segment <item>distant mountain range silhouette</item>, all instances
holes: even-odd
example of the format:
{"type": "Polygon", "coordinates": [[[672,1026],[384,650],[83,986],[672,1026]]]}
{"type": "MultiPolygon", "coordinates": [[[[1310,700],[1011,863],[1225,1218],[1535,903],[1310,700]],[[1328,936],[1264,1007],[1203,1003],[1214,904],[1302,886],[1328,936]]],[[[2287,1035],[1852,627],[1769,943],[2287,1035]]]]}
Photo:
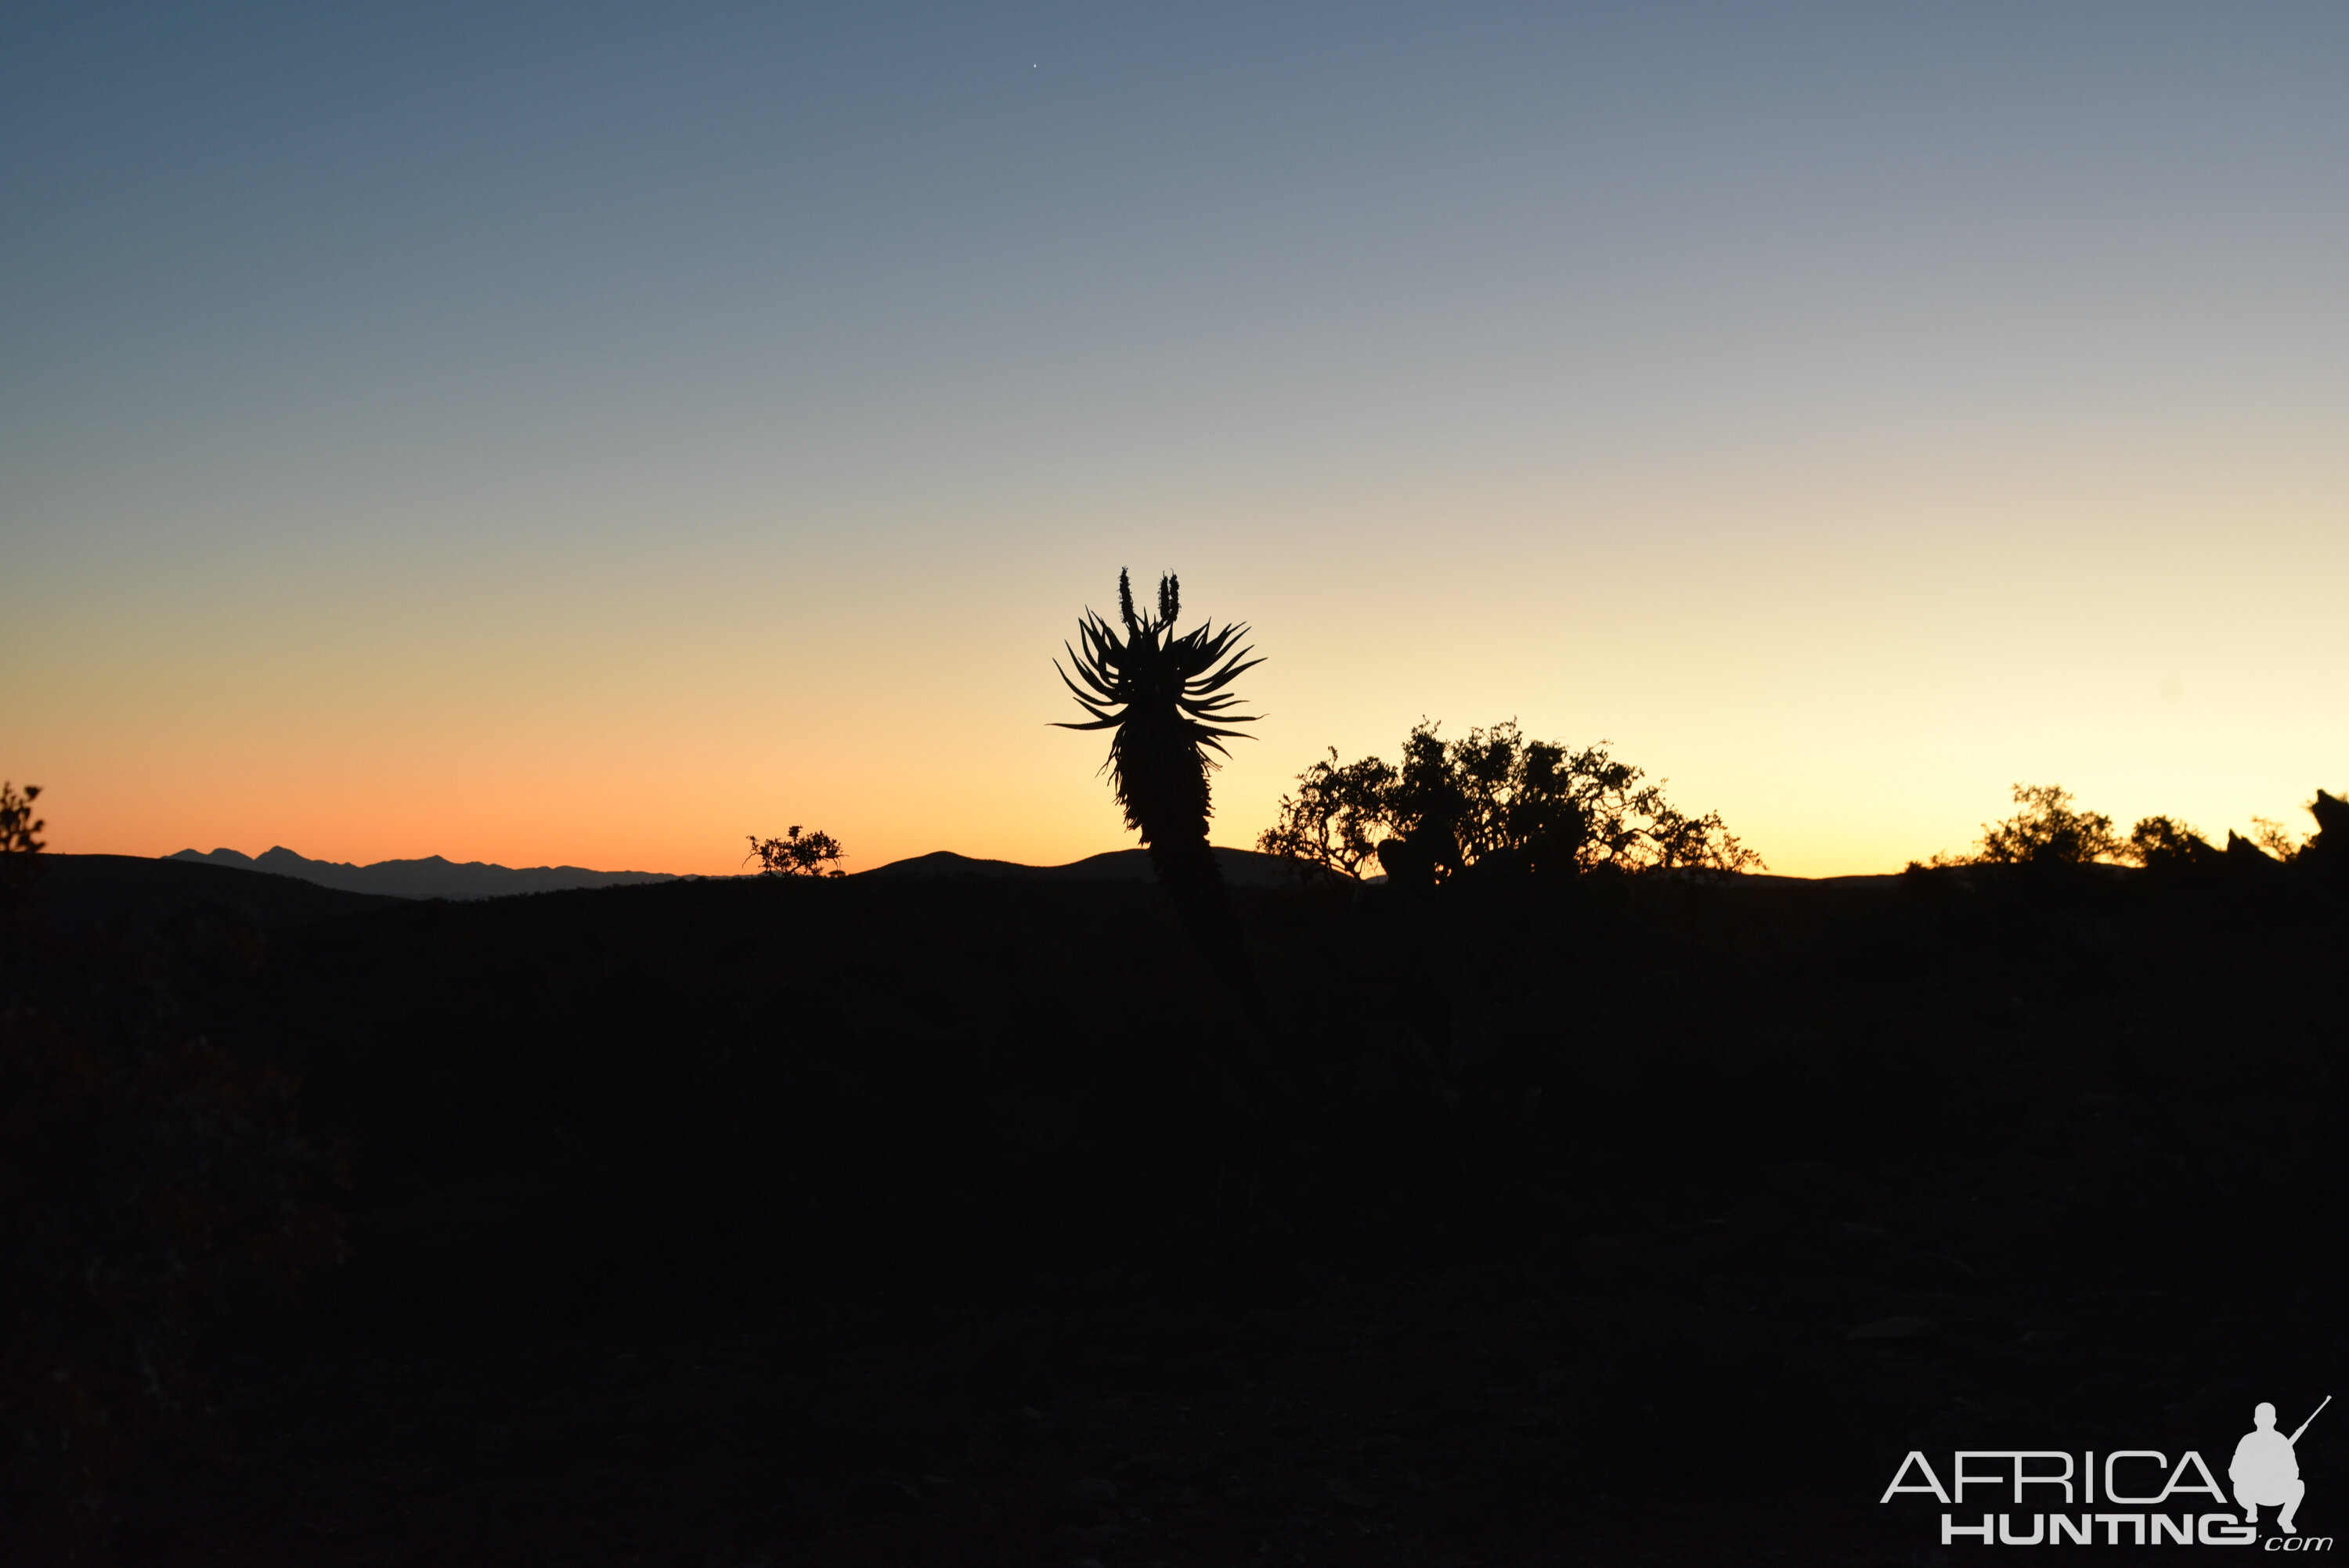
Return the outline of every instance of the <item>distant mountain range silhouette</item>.
{"type": "Polygon", "coordinates": [[[313,861],[280,845],[254,858],[223,847],[204,854],[191,848],[164,858],[293,877],[338,890],[411,899],[473,900],[576,889],[660,882],[678,880],[669,874],[636,872],[601,872],[569,866],[517,869],[481,862],[456,863],[438,855],[423,859],[387,861],[366,865],[313,861]]]}

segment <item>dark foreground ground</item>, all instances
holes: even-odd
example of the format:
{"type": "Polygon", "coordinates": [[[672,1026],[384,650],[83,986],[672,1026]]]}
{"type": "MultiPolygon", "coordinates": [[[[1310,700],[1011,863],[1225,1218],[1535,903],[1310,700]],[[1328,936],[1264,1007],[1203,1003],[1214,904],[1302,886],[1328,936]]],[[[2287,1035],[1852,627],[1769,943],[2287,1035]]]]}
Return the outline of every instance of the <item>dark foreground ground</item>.
{"type": "MultiPolygon", "coordinates": [[[[2344,919],[2329,892],[2290,880],[1973,872],[1845,881],[1470,888],[1434,909],[1350,890],[1243,898],[1268,997],[1254,1022],[1193,964],[1151,887],[941,881],[689,884],[384,910],[271,931],[237,964],[190,970],[173,1002],[219,1039],[300,1075],[305,1123],[347,1143],[350,1257],[299,1296],[228,1324],[205,1413],[151,1447],[109,1490],[109,1563],[1534,1563],[1947,1562],[1931,1497],[1877,1501],[1912,1448],[1948,1480],[1952,1449],[2198,1450],[2219,1477],[2262,1398],[2295,1426],[2326,1392],[2349,1393],[2342,1296],[2344,919]]],[[[2335,1406],[2302,1439],[2308,1535],[2349,1529],[2349,1407],[2335,1406]]],[[[1976,1487],[1958,1521],[2049,1508],[1976,1487]]],[[[2103,1562],[2171,1554],[2099,1543],[2103,1562]]]]}

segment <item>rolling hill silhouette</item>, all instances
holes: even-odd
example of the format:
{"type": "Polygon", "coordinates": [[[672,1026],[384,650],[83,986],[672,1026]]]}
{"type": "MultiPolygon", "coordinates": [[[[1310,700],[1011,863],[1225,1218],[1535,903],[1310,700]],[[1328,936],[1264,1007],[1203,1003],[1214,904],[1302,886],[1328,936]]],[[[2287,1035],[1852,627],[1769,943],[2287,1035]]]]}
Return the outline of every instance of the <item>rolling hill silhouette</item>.
{"type": "MultiPolygon", "coordinates": [[[[1100,853],[1063,865],[1039,867],[997,860],[978,859],[943,851],[885,864],[857,874],[876,877],[970,875],[999,878],[1100,881],[1154,881],[1156,875],[1146,849],[1134,848],[1100,853]]],[[[1244,887],[1294,886],[1298,874],[1295,863],[1279,857],[1248,850],[1217,847],[1213,850],[1226,884],[1244,887]]]]}
{"type": "Polygon", "coordinates": [[[391,895],[326,887],[305,879],[197,861],[93,854],[43,856],[42,909],[47,919],[62,931],[77,931],[119,920],[137,927],[153,927],[194,910],[211,907],[245,912],[266,932],[371,912],[409,902],[391,895]]]}

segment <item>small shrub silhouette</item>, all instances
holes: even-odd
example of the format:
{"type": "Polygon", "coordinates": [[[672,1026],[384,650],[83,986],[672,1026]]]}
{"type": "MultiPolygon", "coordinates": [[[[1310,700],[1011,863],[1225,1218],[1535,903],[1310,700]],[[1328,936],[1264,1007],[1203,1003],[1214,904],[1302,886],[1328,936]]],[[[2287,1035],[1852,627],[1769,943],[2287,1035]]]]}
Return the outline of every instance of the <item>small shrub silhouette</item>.
{"type": "Polygon", "coordinates": [[[14,915],[26,897],[38,868],[37,854],[46,845],[37,836],[47,824],[32,816],[32,805],[41,793],[40,787],[28,785],[20,794],[10,782],[0,781],[0,912],[14,915]]]}
{"type": "Polygon", "coordinates": [[[1281,799],[1276,823],[1260,836],[1258,849],[1328,872],[1361,876],[1375,860],[1399,883],[1427,887],[1474,866],[1571,874],[1603,867],[1624,872],[1688,868],[1735,872],[1762,868],[1763,861],[1728,832],[1715,811],[1692,818],[1666,801],[1662,782],[1642,784],[1643,770],[1611,758],[1605,743],[1581,748],[1526,738],[1513,719],[1448,742],[1424,719],[1406,738],[1400,767],[1373,757],[1340,766],[1335,750],[1299,776],[1297,794],[1281,799]]]}
{"type": "Polygon", "coordinates": [[[1172,573],[1162,576],[1155,616],[1137,614],[1127,572],[1120,570],[1119,598],[1123,634],[1089,610],[1079,625],[1083,652],[1064,644],[1076,674],[1054,667],[1090,718],[1056,727],[1113,732],[1106,768],[1128,825],[1138,832],[1186,929],[1225,979],[1248,991],[1253,983],[1238,924],[1207,837],[1213,752],[1225,753],[1224,740],[1242,734],[1225,726],[1256,721],[1230,711],[1239,699],[1226,689],[1239,675],[1263,662],[1232,647],[1248,630],[1245,624],[1228,624],[1218,632],[1208,621],[1178,637],[1172,629],[1179,615],[1179,581],[1172,573]]]}
{"type": "Polygon", "coordinates": [[[32,805],[41,793],[40,787],[28,785],[20,794],[10,782],[0,781],[0,856],[31,856],[47,846],[36,835],[47,826],[45,822],[31,817],[32,805]]]}
{"type": "Polygon", "coordinates": [[[761,876],[819,877],[840,877],[844,874],[836,865],[843,854],[838,841],[820,830],[803,834],[801,825],[792,825],[785,838],[761,841],[754,835],[748,836],[752,850],[744,861],[756,857],[761,863],[761,876]]]}

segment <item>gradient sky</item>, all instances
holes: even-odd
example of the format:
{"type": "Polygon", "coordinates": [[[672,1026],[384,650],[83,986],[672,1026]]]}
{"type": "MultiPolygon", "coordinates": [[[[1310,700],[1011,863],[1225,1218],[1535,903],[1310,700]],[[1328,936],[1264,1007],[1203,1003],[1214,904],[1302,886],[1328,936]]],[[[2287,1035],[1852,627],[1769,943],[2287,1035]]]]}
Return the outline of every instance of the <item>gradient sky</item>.
{"type": "Polygon", "coordinates": [[[1130,842],[1049,661],[1085,605],[1112,610],[1117,569],[1181,572],[1187,611],[1249,621],[1266,664],[1240,688],[1268,717],[1216,781],[1217,841],[1247,844],[1321,748],[1389,755],[1418,717],[1608,740],[1793,875],[1884,871],[1969,842],[2018,780],[2061,783],[2122,821],[2166,810],[2220,835],[2349,782],[2349,5],[1485,6],[12,6],[0,88],[0,775],[42,784],[53,850],[158,854],[190,846],[713,872],[735,869],[745,834],[822,826],[863,866],[935,849],[1052,862],[1130,842]]]}

